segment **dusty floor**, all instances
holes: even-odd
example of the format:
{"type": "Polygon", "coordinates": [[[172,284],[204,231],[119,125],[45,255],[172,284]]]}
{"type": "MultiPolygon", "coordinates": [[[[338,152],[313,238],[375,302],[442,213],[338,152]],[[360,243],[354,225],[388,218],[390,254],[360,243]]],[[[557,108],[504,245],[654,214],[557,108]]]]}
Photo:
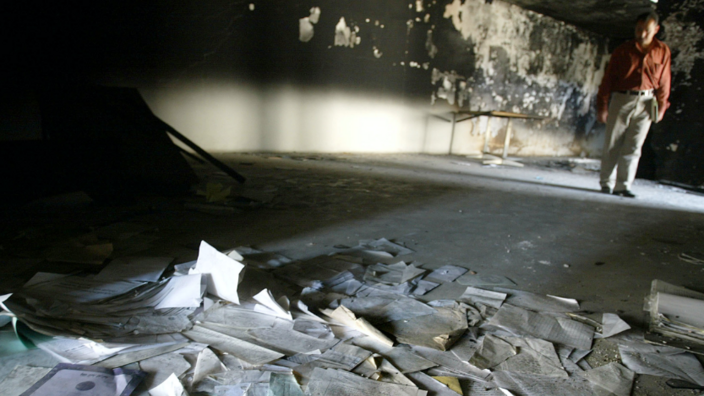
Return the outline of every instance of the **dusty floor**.
{"type": "MultiPolygon", "coordinates": [[[[52,272],[72,271],[86,266],[40,262],[29,255],[52,241],[124,221],[142,224],[148,229],[139,235],[143,255],[170,255],[179,263],[195,259],[199,240],[205,240],[221,250],[248,244],[298,260],[332,252],[341,245],[354,246],[359,240],[386,237],[417,251],[411,259],[435,267],[450,264],[462,266],[482,274],[502,274],[516,282],[518,289],[578,299],[584,310],[617,313],[633,326],[643,326],[642,304],[653,278],[704,292],[704,266],[688,263],[677,258],[681,252],[704,252],[704,196],[638,179],[634,188],[637,200],[599,194],[597,173],[580,165],[570,170],[547,160],[532,160],[523,168],[482,166],[478,161],[460,156],[386,155],[223,154],[218,156],[248,178],[246,186],[238,186],[206,165],[194,165],[205,180],[232,184],[235,193],[266,201],[261,205],[241,206],[237,213],[213,215],[184,208],[184,198],[140,197],[136,204],[50,207],[39,205],[3,212],[0,256],[5,274],[0,282],[0,294],[11,291],[38,270],[50,268],[52,272]]],[[[632,395],[693,395],[700,391],[669,389],[660,378],[639,376],[632,395]]],[[[134,240],[121,246],[117,243],[115,254],[137,249],[134,240]]],[[[612,361],[607,340],[598,344],[605,361],[612,361]]],[[[203,199],[195,195],[185,200],[193,203],[203,199]]]]}

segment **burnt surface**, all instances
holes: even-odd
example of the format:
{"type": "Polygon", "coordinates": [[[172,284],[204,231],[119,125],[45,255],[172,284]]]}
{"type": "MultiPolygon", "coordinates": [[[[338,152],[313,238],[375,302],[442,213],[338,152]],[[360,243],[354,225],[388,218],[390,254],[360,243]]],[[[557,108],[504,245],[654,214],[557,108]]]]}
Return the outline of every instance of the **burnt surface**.
{"type": "Polygon", "coordinates": [[[573,1],[547,0],[505,0],[508,2],[524,8],[606,36],[615,39],[622,39],[631,38],[633,31],[632,25],[635,19],[639,14],[649,11],[655,7],[650,0],[641,0],[573,1]]]}
{"type": "Polygon", "coordinates": [[[699,186],[704,185],[704,158],[701,154],[704,150],[704,114],[701,110],[704,99],[702,88],[704,81],[704,1],[692,2],[666,2],[659,6],[662,20],[668,31],[668,38],[665,42],[669,44],[673,57],[673,73],[672,90],[670,98],[671,105],[662,122],[653,126],[651,132],[650,147],[655,158],[643,158],[655,163],[654,178],[699,186]]]}

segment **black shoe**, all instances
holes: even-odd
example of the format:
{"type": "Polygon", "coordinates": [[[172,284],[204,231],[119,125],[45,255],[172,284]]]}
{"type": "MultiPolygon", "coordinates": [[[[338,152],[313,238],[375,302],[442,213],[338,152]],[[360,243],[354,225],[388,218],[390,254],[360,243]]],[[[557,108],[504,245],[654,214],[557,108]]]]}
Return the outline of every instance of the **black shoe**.
{"type": "Polygon", "coordinates": [[[614,191],[613,194],[618,196],[632,198],[636,198],[636,195],[629,190],[624,190],[620,191],[614,191]]]}
{"type": "Polygon", "coordinates": [[[607,186],[603,186],[605,187],[601,187],[601,193],[607,194],[611,194],[611,189],[607,186]]]}

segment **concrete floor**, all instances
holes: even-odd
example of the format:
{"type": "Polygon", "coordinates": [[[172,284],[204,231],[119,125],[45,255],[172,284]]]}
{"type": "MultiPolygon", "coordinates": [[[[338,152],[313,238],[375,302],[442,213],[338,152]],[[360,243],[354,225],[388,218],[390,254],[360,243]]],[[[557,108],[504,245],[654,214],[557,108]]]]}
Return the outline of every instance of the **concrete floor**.
{"type": "MultiPolygon", "coordinates": [[[[264,205],[244,209],[237,214],[215,215],[184,209],[182,198],[141,197],[137,204],[124,206],[95,206],[54,209],[36,206],[5,213],[1,256],[10,275],[0,282],[0,294],[9,291],[40,269],[58,272],[75,270],[76,266],[16,258],[17,249],[26,252],[32,250],[32,244],[82,232],[119,221],[129,221],[151,226],[146,234],[151,240],[141,255],[171,255],[178,263],[195,259],[201,238],[222,250],[248,244],[298,260],[332,252],[340,245],[355,246],[360,239],[387,238],[402,243],[416,251],[409,259],[432,268],[448,264],[459,265],[482,274],[500,274],[511,278],[520,290],[576,298],[585,310],[617,313],[633,326],[643,326],[643,298],[648,294],[651,281],[657,279],[704,292],[704,267],[679,260],[678,253],[704,250],[704,196],[638,179],[633,189],[638,199],[621,198],[598,193],[598,173],[577,167],[574,171],[543,166],[548,161],[532,160],[523,168],[482,166],[477,160],[456,156],[403,155],[225,154],[217,156],[249,179],[245,187],[233,185],[235,191],[256,198],[269,197],[264,205]]],[[[670,390],[662,379],[640,376],[633,395],[693,395],[696,391],[670,390]]],[[[206,180],[230,183],[227,179],[203,164],[195,167],[206,180]]]]}

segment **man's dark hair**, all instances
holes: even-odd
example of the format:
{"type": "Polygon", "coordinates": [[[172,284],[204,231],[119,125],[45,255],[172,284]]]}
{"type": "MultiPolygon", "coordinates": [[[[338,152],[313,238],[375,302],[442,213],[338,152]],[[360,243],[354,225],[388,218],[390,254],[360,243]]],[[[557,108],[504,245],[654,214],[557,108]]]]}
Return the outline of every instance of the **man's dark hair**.
{"type": "Polygon", "coordinates": [[[636,23],[641,22],[646,22],[649,20],[653,20],[657,26],[658,24],[659,26],[659,16],[655,11],[651,11],[639,15],[636,19],[636,23]]]}

